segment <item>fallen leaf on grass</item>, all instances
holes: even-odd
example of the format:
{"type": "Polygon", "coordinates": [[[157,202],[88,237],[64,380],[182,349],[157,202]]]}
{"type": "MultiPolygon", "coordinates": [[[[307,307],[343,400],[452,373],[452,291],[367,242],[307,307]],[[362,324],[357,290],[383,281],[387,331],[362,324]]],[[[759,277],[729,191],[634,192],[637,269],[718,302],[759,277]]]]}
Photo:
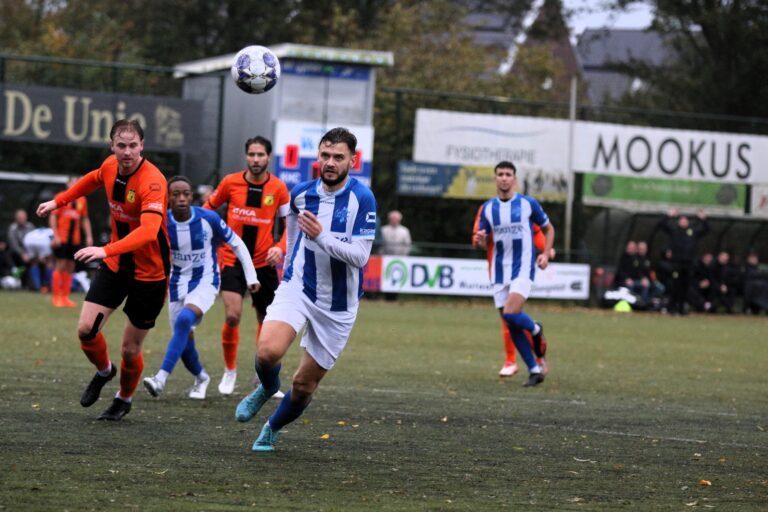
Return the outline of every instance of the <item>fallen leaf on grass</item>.
{"type": "Polygon", "coordinates": [[[690,506],[690,507],[699,505],[698,504],[698,500],[695,501],[687,503],[685,503],[686,506],[690,506]]]}
{"type": "Polygon", "coordinates": [[[31,406],[33,409],[38,410],[40,409],[40,404],[36,403],[33,403],[31,406]]]}
{"type": "Polygon", "coordinates": [[[337,422],[337,425],[342,426],[346,426],[348,422],[341,420],[337,422]]]}
{"type": "Polygon", "coordinates": [[[584,499],[580,497],[575,497],[568,500],[571,502],[576,503],[584,501],[584,499]]]}
{"type": "Polygon", "coordinates": [[[704,486],[704,487],[713,485],[712,484],[712,482],[708,480],[704,479],[700,479],[698,483],[700,486],[704,486]]]}
{"type": "Polygon", "coordinates": [[[162,475],[166,474],[169,470],[170,469],[164,469],[164,470],[157,472],[153,473],[157,475],[162,475]]]}
{"type": "Polygon", "coordinates": [[[585,459],[581,459],[574,457],[573,458],[574,460],[578,462],[588,462],[593,464],[597,462],[596,460],[585,459]]]}
{"type": "Polygon", "coordinates": [[[328,433],[321,435],[320,438],[322,440],[326,440],[330,438],[330,434],[326,434],[328,433]]]}
{"type": "Polygon", "coordinates": [[[447,423],[448,422],[448,418],[449,417],[446,416],[442,417],[440,421],[444,423],[447,423]]]}

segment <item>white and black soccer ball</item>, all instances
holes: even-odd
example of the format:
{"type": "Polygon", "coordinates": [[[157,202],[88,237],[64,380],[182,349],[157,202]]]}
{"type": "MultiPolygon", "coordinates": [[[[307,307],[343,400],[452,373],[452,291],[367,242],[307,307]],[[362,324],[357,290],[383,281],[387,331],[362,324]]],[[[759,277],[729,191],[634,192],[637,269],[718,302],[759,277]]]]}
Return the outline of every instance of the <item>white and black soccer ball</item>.
{"type": "Polygon", "coordinates": [[[271,50],[263,46],[253,45],[244,48],[237,53],[231,68],[232,77],[239,88],[249,94],[258,94],[266,92],[273,88],[279,79],[281,70],[278,58],[271,50]]]}

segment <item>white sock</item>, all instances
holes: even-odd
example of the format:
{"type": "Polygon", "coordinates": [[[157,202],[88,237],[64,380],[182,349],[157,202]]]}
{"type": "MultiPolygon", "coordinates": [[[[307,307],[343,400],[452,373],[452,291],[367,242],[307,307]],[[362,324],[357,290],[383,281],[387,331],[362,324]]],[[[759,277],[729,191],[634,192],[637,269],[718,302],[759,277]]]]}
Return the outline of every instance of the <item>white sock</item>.
{"type": "Polygon", "coordinates": [[[109,376],[112,369],[112,363],[110,362],[106,369],[100,370],[97,371],[98,375],[102,377],[106,377],[109,376]]]}
{"type": "Polygon", "coordinates": [[[538,373],[542,373],[542,369],[541,368],[538,364],[529,370],[529,373],[534,374],[538,373]]]}
{"type": "Polygon", "coordinates": [[[155,377],[160,383],[164,385],[166,382],[167,378],[170,374],[168,372],[162,369],[160,369],[155,376],[155,377]]]}
{"type": "Polygon", "coordinates": [[[117,398],[125,402],[130,403],[131,403],[132,399],[132,397],[130,398],[125,398],[122,396],[121,395],[119,389],[117,393],[116,392],[115,398],[117,398]]]}
{"type": "Polygon", "coordinates": [[[194,377],[199,381],[203,381],[210,378],[206,371],[203,368],[199,374],[194,377]]]}
{"type": "Polygon", "coordinates": [[[538,323],[534,323],[534,329],[531,331],[534,336],[539,334],[541,331],[541,327],[538,323]]]}

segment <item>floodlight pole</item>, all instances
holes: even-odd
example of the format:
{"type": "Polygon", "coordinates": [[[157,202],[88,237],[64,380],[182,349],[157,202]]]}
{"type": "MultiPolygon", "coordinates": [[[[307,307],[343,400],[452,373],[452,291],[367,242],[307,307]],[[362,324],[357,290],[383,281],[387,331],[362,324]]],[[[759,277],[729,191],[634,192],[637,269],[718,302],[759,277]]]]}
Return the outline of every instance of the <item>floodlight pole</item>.
{"type": "Polygon", "coordinates": [[[572,239],[573,207],[575,188],[575,175],[573,166],[574,150],[574,137],[576,118],[576,109],[578,82],[578,78],[574,75],[571,79],[570,90],[569,121],[568,158],[567,173],[568,171],[565,219],[565,245],[564,249],[569,261],[571,261],[572,239]]]}

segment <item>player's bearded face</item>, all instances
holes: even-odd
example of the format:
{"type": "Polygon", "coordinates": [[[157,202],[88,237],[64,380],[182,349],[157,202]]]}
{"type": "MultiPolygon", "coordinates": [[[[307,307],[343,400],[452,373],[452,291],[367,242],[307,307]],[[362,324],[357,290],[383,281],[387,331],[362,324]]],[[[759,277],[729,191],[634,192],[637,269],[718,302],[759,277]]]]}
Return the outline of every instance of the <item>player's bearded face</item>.
{"type": "Polygon", "coordinates": [[[356,164],[356,157],[349,149],[346,143],[340,143],[334,144],[326,143],[321,149],[319,153],[318,163],[320,166],[320,177],[324,184],[330,187],[340,184],[348,177],[349,171],[356,164]]]}
{"type": "Polygon", "coordinates": [[[270,157],[267,153],[263,145],[256,143],[249,145],[246,157],[248,168],[252,173],[257,175],[262,173],[266,170],[269,163],[270,157]]]}

